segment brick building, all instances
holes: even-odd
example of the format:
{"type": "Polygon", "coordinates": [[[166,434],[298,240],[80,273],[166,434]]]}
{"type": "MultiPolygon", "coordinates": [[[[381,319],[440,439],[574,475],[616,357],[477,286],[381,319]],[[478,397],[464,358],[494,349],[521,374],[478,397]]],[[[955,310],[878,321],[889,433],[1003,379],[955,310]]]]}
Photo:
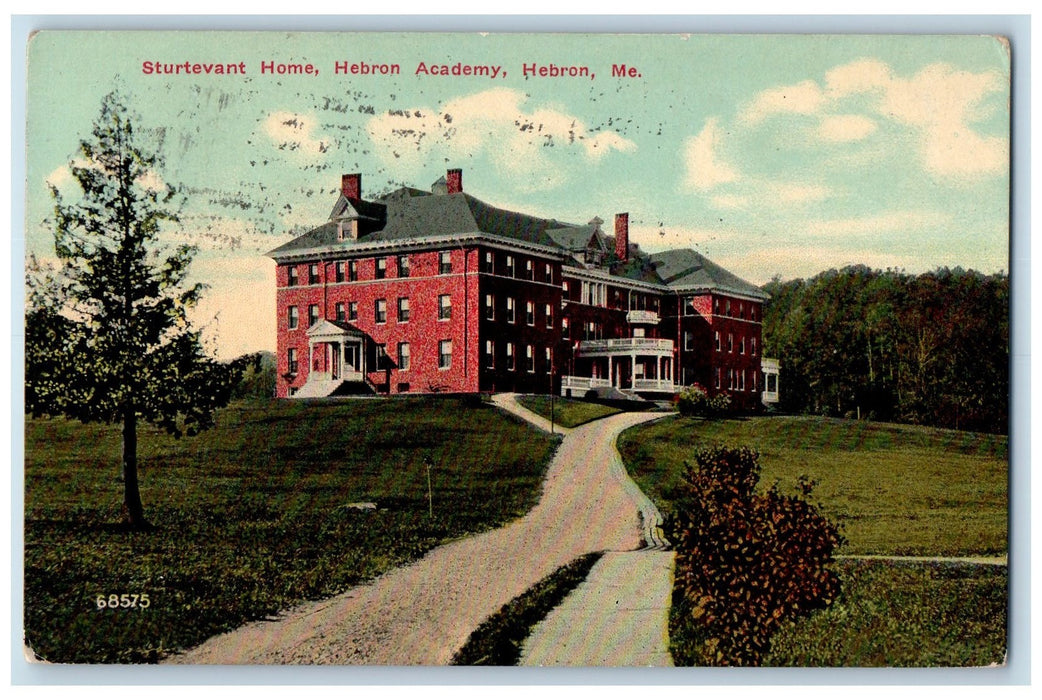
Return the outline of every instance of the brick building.
{"type": "Polygon", "coordinates": [[[340,194],[327,222],[268,253],[277,262],[278,396],[312,397],[361,392],[396,393],[513,391],[584,396],[589,390],[667,397],[683,385],[699,383],[715,394],[727,392],[738,407],[751,408],[761,401],[766,366],[776,383],[777,363],[761,366],[761,306],[767,295],[692,250],[674,250],[648,255],[629,242],[628,214],[617,214],[608,234],[599,218],[579,226],[496,208],[464,192],[461,170],[450,170],[427,191],[405,187],[371,200],[363,199],[360,174],[343,175],[340,194]]]}

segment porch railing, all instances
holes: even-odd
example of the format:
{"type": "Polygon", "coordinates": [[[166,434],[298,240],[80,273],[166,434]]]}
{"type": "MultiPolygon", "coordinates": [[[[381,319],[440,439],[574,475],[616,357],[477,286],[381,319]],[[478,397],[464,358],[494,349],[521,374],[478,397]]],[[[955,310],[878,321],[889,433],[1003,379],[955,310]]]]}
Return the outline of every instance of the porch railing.
{"type": "Polygon", "coordinates": [[[640,352],[671,353],[673,349],[673,340],[667,339],[632,337],[633,338],[620,338],[597,340],[585,340],[580,342],[579,347],[580,353],[625,352],[640,352]]]}

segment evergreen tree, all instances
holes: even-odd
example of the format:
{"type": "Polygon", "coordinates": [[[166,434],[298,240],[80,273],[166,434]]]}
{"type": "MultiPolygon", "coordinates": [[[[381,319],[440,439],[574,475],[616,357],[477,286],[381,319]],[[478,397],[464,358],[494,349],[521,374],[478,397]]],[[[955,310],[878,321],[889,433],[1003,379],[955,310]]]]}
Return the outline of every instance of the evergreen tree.
{"type": "Polygon", "coordinates": [[[199,300],[204,286],[185,282],[196,249],[184,245],[170,250],[158,241],[162,224],[176,222],[175,189],[158,183],[161,158],[142,144],[131,114],[120,96],[112,93],[104,99],[90,139],[80,142],[80,157],[69,165],[82,194],[71,203],[53,186],[55,252],[59,262],[58,270],[47,270],[32,260],[29,266],[29,290],[26,320],[26,411],[35,416],[61,415],[87,422],[104,422],[122,425],[123,513],[131,529],[147,528],[138,485],[137,425],[142,419],[178,437],[211,427],[215,409],[226,404],[242,372],[242,363],[223,364],[205,354],[198,331],[191,329],[185,312],[199,300]]]}

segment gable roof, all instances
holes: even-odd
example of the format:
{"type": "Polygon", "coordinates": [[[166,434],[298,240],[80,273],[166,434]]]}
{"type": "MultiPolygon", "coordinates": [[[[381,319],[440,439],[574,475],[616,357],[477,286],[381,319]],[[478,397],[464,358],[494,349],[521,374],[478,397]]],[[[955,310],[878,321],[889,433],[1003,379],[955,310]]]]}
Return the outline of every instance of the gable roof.
{"type": "Polygon", "coordinates": [[[689,249],[674,249],[648,256],[649,262],[662,283],[674,289],[693,290],[710,290],[728,292],[764,300],[769,297],[761,289],[728,271],[697,252],[689,249]]]}

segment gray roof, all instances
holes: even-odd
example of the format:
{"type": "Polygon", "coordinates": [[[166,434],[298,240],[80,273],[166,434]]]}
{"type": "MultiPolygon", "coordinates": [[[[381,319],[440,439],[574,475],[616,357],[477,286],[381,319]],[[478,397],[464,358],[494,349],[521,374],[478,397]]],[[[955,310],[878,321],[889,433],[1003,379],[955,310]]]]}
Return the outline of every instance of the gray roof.
{"type": "Polygon", "coordinates": [[[648,260],[656,274],[664,284],[672,288],[708,289],[734,293],[766,300],[769,296],[758,287],[738,277],[695,251],[688,249],[674,249],[648,256],[648,260]]]}
{"type": "MultiPolygon", "coordinates": [[[[590,244],[607,251],[614,250],[614,237],[598,232],[599,220],[595,219],[588,224],[575,225],[497,208],[466,193],[436,194],[409,187],[402,187],[372,201],[349,199],[341,195],[331,213],[331,220],[268,253],[273,257],[320,248],[382,242],[407,241],[413,239],[468,234],[484,234],[549,247],[568,253],[583,250],[590,244]],[[358,219],[360,233],[358,241],[338,241],[336,218],[358,219]]],[[[612,276],[665,286],[677,290],[714,290],[764,299],[768,296],[756,286],[736,276],[693,250],[679,249],[648,255],[632,244],[627,263],[614,263],[608,271],[612,276]]]]}

